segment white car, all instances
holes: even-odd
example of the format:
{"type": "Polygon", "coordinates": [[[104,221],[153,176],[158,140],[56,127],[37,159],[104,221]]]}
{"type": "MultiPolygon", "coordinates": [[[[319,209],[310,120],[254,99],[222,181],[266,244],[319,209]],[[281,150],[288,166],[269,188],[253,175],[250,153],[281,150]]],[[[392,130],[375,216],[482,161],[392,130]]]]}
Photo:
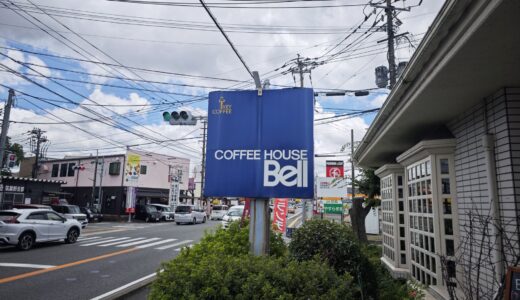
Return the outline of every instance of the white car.
{"type": "Polygon", "coordinates": [[[15,209],[0,211],[0,244],[16,245],[20,250],[29,250],[38,242],[63,240],[67,243],[75,243],[80,235],[82,225],[75,219],[68,219],[49,209],[26,209],[20,210],[15,209]]]}
{"type": "Polygon", "coordinates": [[[51,206],[53,210],[59,213],[64,216],[68,219],[74,219],[79,220],[77,221],[81,223],[83,229],[84,228],[88,225],[88,219],[86,214],[82,213],[79,207],[80,206],[75,205],[65,204],[62,204],[58,205],[53,205],[51,206]]]}
{"type": "Polygon", "coordinates": [[[189,223],[193,224],[200,223],[206,223],[206,212],[202,208],[196,207],[192,205],[178,205],[175,210],[175,216],[174,218],[177,225],[184,223],[189,223]]]}
{"type": "Polygon", "coordinates": [[[169,206],[161,204],[158,204],[152,203],[151,206],[154,206],[161,215],[161,219],[159,220],[166,221],[173,221],[174,219],[174,213],[169,206]]]}
{"type": "Polygon", "coordinates": [[[211,220],[222,220],[223,217],[227,214],[229,209],[227,205],[215,205],[212,207],[212,211],[210,217],[211,220]]]}
{"type": "Polygon", "coordinates": [[[228,213],[224,216],[222,220],[222,224],[223,228],[228,228],[231,222],[237,221],[241,220],[243,214],[244,208],[243,204],[238,206],[234,206],[229,209],[228,213]]]}

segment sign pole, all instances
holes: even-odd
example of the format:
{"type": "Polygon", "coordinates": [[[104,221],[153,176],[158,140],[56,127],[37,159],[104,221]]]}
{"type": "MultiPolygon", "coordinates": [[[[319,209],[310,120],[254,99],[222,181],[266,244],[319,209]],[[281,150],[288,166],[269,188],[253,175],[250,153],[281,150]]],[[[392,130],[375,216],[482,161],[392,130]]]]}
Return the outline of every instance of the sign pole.
{"type": "Polygon", "coordinates": [[[269,198],[252,198],[250,204],[250,210],[249,239],[251,247],[251,253],[256,256],[267,255],[269,254],[269,245],[270,225],[269,198]]]}

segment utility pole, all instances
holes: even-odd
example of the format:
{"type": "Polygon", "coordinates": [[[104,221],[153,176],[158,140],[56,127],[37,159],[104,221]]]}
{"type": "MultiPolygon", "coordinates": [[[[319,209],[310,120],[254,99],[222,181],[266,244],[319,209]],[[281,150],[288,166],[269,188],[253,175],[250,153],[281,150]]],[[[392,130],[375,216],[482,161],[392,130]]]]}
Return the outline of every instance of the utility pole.
{"type": "Polygon", "coordinates": [[[95,203],[95,193],[96,183],[97,175],[98,157],[98,150],[96,150],[96,158],[94,164],[95,164],[94,169],[94,175],[92,189],[92,196],[91,194],[92,205],[96,204],[95,203]]]}
{"type": "Polygon", "coordinates": [[[98,193],[99,207],[100,211],[102,208],[102,184],[104,168],[104,157],[102,157],[101,162],[100,176],[98,193]]]}
{"type": "Polygon", "coordinates": [[[355,130],[351,129],[351,158],[350,156],[351,164],[351,178],[352,200],[354,199],[355,195],[354,175],[354,161],[353,157],[354,153],[354,131],[355,130]]]}
{"type": "Polygon", "coordinates": [[[8,129],[9,126],[10,114],[11,107],[13,106],[14,98],[15,95],[14,90],[10,89],[8,98],[7,102],[5,106],[2,126],[2,130],[0,138],[0,169],[3,169],[4,165],[4,156],[6,149],[6,145],[8,129]]]}
{"type": "Polygon", "coordinates": [[[32,178],[37,178],[38,175],[39,163],[41,156],[40,154],[41,144],[47,142],[47,141],[46,137],[42,137],[42,133],[46,132],[38,128],[34,128],[30,133],[32,134],[32,139],[35,139],[36,143],[35,157],[35,161],[32,170],[32,178]]]}
{"type": "Polygon", "coordinates": [[[207,121],[203,119],[202,121],[203,127],[203,147],[202,151],[201,178],[201,199],[203,203],[205,199],[204,194],[205,171],[205,167],[206,149],[206,137],[207,125],[207,121]]]}
{"type": "Polygon", "coordinates": [[[391,4],[391,0],[386,0],[387,6],[385,10],[387,18],[388,52],[389,71],[390,77],[390,89],[392,89],[396,82],[396,74],[395,57],[394,40],[393,19],[393,15],[394,11],[391,4]]]}
{"type": "Polygon", "coordinates": [[[297,54],[297,61],[298,69],[300,77],[300,87],[303,88],[304,86],[303,69],[303,64],[300,59],[300,54],[297,54]]]}

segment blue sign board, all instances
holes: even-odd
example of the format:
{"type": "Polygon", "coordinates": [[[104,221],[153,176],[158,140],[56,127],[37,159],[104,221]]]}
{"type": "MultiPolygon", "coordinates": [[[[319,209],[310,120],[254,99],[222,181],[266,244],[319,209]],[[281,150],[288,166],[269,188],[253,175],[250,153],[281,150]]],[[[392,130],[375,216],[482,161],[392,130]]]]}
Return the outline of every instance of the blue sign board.
{"type": "Polygon", "coordinates": [[[208,116],[208,126],[205,183],[204,195],[212,197],[313,198],[314,194],[313,103],[313,90],[304,88],[264,90],[262,96],[258,96],[257,91],[218,91],[209,93],[208,116]]]}

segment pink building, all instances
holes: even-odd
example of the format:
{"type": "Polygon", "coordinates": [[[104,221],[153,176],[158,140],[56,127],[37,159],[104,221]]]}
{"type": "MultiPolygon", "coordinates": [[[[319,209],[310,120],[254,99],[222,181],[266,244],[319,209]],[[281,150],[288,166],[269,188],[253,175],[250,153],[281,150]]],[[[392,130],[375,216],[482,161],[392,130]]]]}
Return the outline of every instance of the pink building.
{"type": "Polygon", "coordinates": [[[137,193],[136,204],[155,203],[168,204],[168,200],[172,176],[180,176],[180,182],[181,198],[186,198],[186,193],[188,189],[189,159],[182,158],[141,151],[129,150],[123,154],[98,156],[96,165],[96,156],[80,157],[68,157],[61,159],[45,161],[39,169],[38,179],[61,180],[67,182],[61,186],[64,193],[60,195],[71,203],[82,206],[89,206],[100,205],[104,214],[125,214],[126,193],[128,186],[135,186],[137,193]]]}

